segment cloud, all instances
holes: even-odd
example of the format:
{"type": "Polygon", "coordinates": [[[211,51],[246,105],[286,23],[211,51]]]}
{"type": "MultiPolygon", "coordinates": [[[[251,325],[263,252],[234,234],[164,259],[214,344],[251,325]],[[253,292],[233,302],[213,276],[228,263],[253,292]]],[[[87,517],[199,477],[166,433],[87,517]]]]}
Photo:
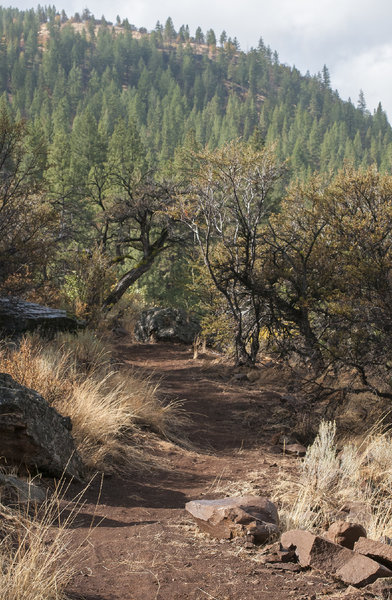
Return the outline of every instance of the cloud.
{"type": "MultiPolygon", "coordinates": [[[[391,77],[392,55],[392,42],[375,46],[356,55],[351,57],[347,60],[338,62],[335,66],[333,78],[335,85],[339,90],[343,97],[352,96],[352,90],[356,86],[358,92],[363,89],[367,103],[368,108],[372,110],[377,107],[379,100],[390,117],[392,114],[392,96],[391,77]]],[[[352,99],[356,101],[358,94],[352,99]]]]}

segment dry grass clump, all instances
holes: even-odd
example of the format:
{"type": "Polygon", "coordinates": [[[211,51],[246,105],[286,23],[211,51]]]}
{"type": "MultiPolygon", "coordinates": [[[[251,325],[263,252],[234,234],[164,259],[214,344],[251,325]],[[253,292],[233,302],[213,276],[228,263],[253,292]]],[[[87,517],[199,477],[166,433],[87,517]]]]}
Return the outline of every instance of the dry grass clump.
{"type": "Polygon", "coordinates": [[[76,374],[76,365],[74,373],[71,364],[70,353],[61,352],[57,349],[46,344],[37,336],[26,336],[17,344],[7,345],[3,343],[0,347],[0,370],[11,375],[16,381],[39,392],[50,404],[55,406],[57,401],[70,396],[72,392],[72,383],[76,374]]]}
{"type": "Polygon", "coordinates": [[[66,512],[61,506],[61,499],[64,491],[61,485],[54,493],[32,517],[28,509],[22,510],[12,509],[0,503],[0,594],[2,600],[65,600],[65,589],[74,573],[81,547],[70,550],[70,526],[81,508],[80,499],[82,495],[78,496],[70,511],[68,504],[66,512]]]}
{"type": "Polygon", "coordinates": [[[392,537],[392,498],[390,492],[392,484],[392,439],[389,433],[378,428],[371,432],[360,442],[349,442],[338,452],[336,441],[336,424],[329,422],[321,422],[317,437],[310,447],[301,465],[298,480],[280,483],[276,496],[282,508],[282,519],[285,529],[295,528],[321,530],[337,518],[357,521],[365,527],[370,538],[376,539],[382,536],[392,537]]]}
{"type": "Polygon", "coordinates": [[[61,334],[50,342],[44,342],[36,336],[25,336],[18,345],[3,345],[0,349],[0,371],[7,372],[18,382],[37,391],[55,408],[63,415],[71,417],[73,428],[72,432],[79,452],[86,465],[92,468],[107,471],[137,467],[145,467],[148,461],[136,441],[138,431],[146,428],[174,441],[184,418],[178,403],[174,402],[164,404],[158,399],[157,386],[150,379],[142,378],[129,368],[116,366],[110,352],[101,340],[88,331],[76,336],[61,334]]]}

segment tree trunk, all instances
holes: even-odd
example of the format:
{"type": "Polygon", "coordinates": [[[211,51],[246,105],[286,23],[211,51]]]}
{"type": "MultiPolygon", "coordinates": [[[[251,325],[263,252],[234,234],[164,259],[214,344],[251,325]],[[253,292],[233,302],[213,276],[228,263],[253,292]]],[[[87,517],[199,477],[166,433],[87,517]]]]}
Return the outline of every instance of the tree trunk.
{"type": "Polygon", "coordinates": [[[145,273],[150,269],[154,260],[155,256],[145,259],[134,268],[124,274],[116,285],[113,291],[109,293],[102,305],[103,312],[109,312],[120,299],[130,286],[134,283],[145,273]]]}
{"type": "Polygon", "coordinates": [[[246,348],[246,342],[243,338],[242,334],[242,330],[239,325],[238,328],[235,340],[235,366],[244,366],[253,367],[255,362],[252,357],[248,352],[246,348]]]}
{"type": "Polygon", "coordinates": [[[167,230],[163,230],[159,238],[146,250],[145,255],[138,265],[123,275],[113,290],[105,299],[102,305],[102,309],[104,313],[109,312],[133,283],[134,283],[145,273],[150,269],[156,258],[165,248],[164,244],[168,236],[167,230]]]}
{"type": "Polygon", "coordinates": [[[314,370],[317,374],[321,373],[325,368],[325,364],[323,356],[321,352],[318,340],[311,327],[307,313],[302,312],[301,317],[298,321],[299,330],[304,339],[307,355],[308,355],[314,370]]]}

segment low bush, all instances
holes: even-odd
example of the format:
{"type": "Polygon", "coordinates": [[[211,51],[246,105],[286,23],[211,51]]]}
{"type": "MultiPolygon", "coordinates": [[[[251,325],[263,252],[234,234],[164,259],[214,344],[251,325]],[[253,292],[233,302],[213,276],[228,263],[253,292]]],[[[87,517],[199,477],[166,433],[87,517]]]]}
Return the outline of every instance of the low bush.
{"type": "Polygon", "coordinates": [[[321,531],[336,519],[345,519],[345,514],[364,526],[370,538],[377,539],[381,536],[392,537],[392,500],[390,494],[392,482],[392,439],[389,432],[381,430],[380,426],[368,434],[360,441],[341,444],[338,451],[335,422],[321,422],[317,437],[309,448],[300,468],[299,477],[279,485],[275,495],[282,509],[281,513],[284,529],[299,528],[321,531]],[[350,509],[356,512],[350,515],[350,509]]]}

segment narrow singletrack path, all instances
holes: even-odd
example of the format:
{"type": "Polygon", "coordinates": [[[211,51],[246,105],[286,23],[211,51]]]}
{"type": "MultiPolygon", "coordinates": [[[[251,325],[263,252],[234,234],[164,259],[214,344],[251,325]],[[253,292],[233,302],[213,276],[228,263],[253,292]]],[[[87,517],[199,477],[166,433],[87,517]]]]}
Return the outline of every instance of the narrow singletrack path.
{"type": "Polygon", "coordinates": [[[167,461],[169,467],[129,478],[115,476],[104,478],[98,506],[99,482],[94,482],[88,491],[83,509],[74,524],[72,534],[75,542],[85,539],[93,514],[98,524],[84,543],[84,552],[69,591],[72,598],[90,600],[269,600],[327,598],[337,590],[337,585],[313,573],[301,573],[287,565],[281,569],[261,564],[259,548],[245,548],[243,542],[218,541],[200,533],[183,508],[188,500],[202,497],[213,498],[231,494],[256,493],[269,496],[277,479],[295,472],[297,459],[271,453],[271,441],[279,430],[286,383],[279,372],[271,378],[271,368],[261,366],[258,385],[237,379],[232,369],[214,360],[212,354],[194,361],[191,348],[170,344],[123,344],[118,350],[120,358],[142,374],[160,381],[160,392],[166,400],[180,400],[190,418],[185,433],[194,448],[185,448],[168,441],[159,441],[156,448],[157,458],[167,461]]]}

